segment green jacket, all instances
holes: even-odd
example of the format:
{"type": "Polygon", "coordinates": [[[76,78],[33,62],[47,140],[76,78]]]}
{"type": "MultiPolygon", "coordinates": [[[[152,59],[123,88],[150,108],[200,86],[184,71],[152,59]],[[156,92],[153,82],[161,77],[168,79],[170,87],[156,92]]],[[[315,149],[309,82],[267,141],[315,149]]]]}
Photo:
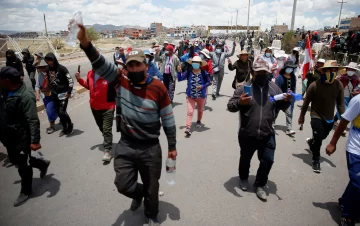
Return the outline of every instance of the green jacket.
{"type": "Polygon", "coordinates": [[[30,144],[38,144],[40,141],[40,124],[39,119],[37,113],[36,100],[35,96],[33,92],[27,88],[25,84],[21,84],[23,85],[16,91],[12,95],[8,95],[5,99],[4,103],[3,122],[3,132],[4,136],[5,146],[12,146],[20,149],[25,148],[29,148],[30,144]]]}

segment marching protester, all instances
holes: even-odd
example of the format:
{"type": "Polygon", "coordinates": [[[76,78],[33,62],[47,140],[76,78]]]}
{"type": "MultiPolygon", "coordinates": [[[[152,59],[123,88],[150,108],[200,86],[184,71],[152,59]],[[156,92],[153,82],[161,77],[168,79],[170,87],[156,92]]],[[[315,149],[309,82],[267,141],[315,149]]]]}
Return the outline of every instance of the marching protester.
{"type": "Polygon", "coordinates": [[[48,86],[50,90],[53,100],[55,104],[56,110],[63,128],[59,135],[60,137],[66,135],[71,135],[73,132],[73,124],[67,112],[68,101],[71,96],[73,89],[73,80],[68,71],[66,67],[60,64],[59,63],[56,57],[53,53],[49,53],[44,57],[45,61],[48,65],[46,69],[46,74],[48,78],[48,86]]]}
{"type": "Polygon", "coordinates": [[[201,121],[203,114],[205,103],[206,98],[207,88],[210,84],[209,73],[206,71],[200,68],[206,66],[206,61],[202,60],[200,56],[195,56],[187,62],[191,65],[192,71],[189,69],[182,73],[181,71],[181,67],[179,66],[178,74],[177,74],[179,82],[187,79],[186,97],[187,107],[187,113],[186,128],[185,132],[189,137],[191,134],[191,128],[195,105],[196,103],[198,113],[196,125],[197,129],[202,127],[201,121]]]}
{"type": "Polygon", "coordinates": [[[21,61],[16,55],[14,51],[10,49],[11,50],[7,50],[5,54],[6,58],[6,66],[10,66],[16,69],[17,69],[20,74],[20,75],[23,80],[24,74],[23,66],[21,61]]]}
{"type": "Polygon", "coordinates": [[[175,91],[177,72],[177,68],[180,64],[180,61],[178,57],[174,54],[173,53],[174,49],[171,45],[167,45],[166,50],[163,55],[160,55],[159,50],[156,51],[155,60],[160,62],[161,64],[160,71],[163,75],[163,82],[165,86],[168,91],[168,93],[171,103],[173,103],[173,100],[175,91]]]}
{"type": "Polygon", "coordinates": [[[245,192],[248,188],[248,179],[251,159],[255,151],[257,150],[260,163],[254,184],[256,194],[259,199],[263,201],[267,201],[267,197],[264,188],[267,183],[269,174],[274,161],[274,155],[276,147],[275,132],[272,126],[276,116],[275,112],[279,110],[286,110],[290,106],[291,94],[284,94],[284,99],[274,102],[269,98],[283,93],[279,87],[268,79],[268,74],[271,72],[269,64],[260,57],[258,57],[253,64],[253,68],[254,74],[252,79],[244,85],[251,86],[251,93],[246,93],[243,86],[237,87],[233,95],[228,102],[227,107],[230,112],[239,112],[241,118],[240,122],[240,126],[238,134],[238,139],[240,147],[239,175],[240,179],[240,188],[245,192]]]}
{"type": "Polygon", "coordinates": [[[213,76],[214,72],[213,71],[212,60],[209,54],[210,53],[208,49],[204,48],[204,49],[200,51],[199,56],[200,56],[202,60],[206,62],[206,65],[201,67],[201,69],[206,71],[207,72],[209,76],[209,80],[210,82],[208,86],[206,87],[205,102],[205,106],[207,103],[207,101],[208,87],[212,85],[213,76]]]}
{"type": "Polygon", "coordinates": [[[159,55],[160,56],[164,55],[167,50],[168,45],[169,47],[169,42],[168,41],[164,41],[163,46],[164,47],[160,50],[159,55]]]}
{"type": "Polygon", "coordinates": [[[233,47],[231,52],[227,53],[223,52],[223,46],[219,44],[216,45],[215,52],[210,52],[209,54],[212,59],[213,63],[213,73],[214,71],[213,80],[213,89],[212,96],[213,100],[217,100],[215,99],[221,95],[219,93],[220,91],[223,79],[225,72],[225,59],[230,57],[234,55],[235,51],[236,44],[237,43],[233,42],[233,47]]]}
{"type": "Polygon", "coordinates": [[[273,57],[272,49],[271,47],[267,47],[263,56],[262,55],[262,59],[268,63],[271,69],[270,73],[268,74],[268,78],[270,82],[272,80],[274,76],[274,71],[275,73],[278,67],[277,64],[277,62],[274,56],[273,57]]]}
{"type": "Polygon", "coordinates": [[[299,125],[303,125],[305,121],[305,115],[308,109],[309,104],[311,103],[311,125],[313,133],[311,138],[307,138],[306,140],[312,153],[312,168],[315,173],[321,173],[320,160],[320,153],[322,142],[326,138],[333,127],[334,122],[334,118],[333,116],[335,107],[336,105],[340,114],[343,114],[345,110],[344,99],[344,89],[340,82],[335,79],[339,66],[335,60],[330,60],[325,62],[324,66],[321,68],[322,72],[319,79],[313,82],[308,89],[301,111],[298,121],[299,125]]]}
{"type": "Polygon", "coordinates": [[[34,61],[34,64],[33,64],[36,68],[38,66],[42,59],[43,61],[44,57],[42,52],[41,52],[36,53],[34,54],[36,57],[34,61]]]}
{"type": "Polygon", "coordinates": [[[285,52],[284,50],[279,50],[274,53],[274,58],[275,56],[277,64],[277,68],[274,72],[273,70],[273,73],[275,80],[279,74],[281,69],[283,69],[284,65],[287,60],[288,56],[285,52]]]}
{"type": "MultiPolygon", "coordinates": [[[[275,81],[275,84],[280,88],[283,93],[287,93],[291,91],[296,94],[296,76],[294,72],[294,71],[297,66],[290,61],[288,61],[290,60],[286,61],[284,66],[282,70],[280,72],[275,81]]],[[[292,122],[294,106],[294,102],[291,102],[291,104],[288,108],[284,110],[284,112],[286,116],[286,127],[287,127],[286,131],[286,135],[290,136],[295,134],[296,133],[292,128],[292,122]]]]}
{"type": "Polygon", "coordinates": [[[116,61],[120,59],[120,51],[119,53],[120,47],[115,47],[115,53],[113,54],[113,58],[115,65],[116,63],[116,61]]]}
{"type": "Polygon", "coordinates": [[[7,90],[7,95],[4,102],[3,123],[2,131],[4,144],[14,163],[18,165],[18,171],[21,178],[21,190],[19,195],[14,204],[15,207],[22,205],[29,199],[32,193],[32,186],[33,168],[36,168],[40,170],[40,178],[43,178],[46,174],[51,161],[31,156],[31,151],[36,151],[41,148],[40,139],[40,122],[38,118],[35,97],[32,91],[29,90],[20,78],[20,73],[14,68],[6,66],[2,68],[0,72],[0,88],[7,90]]]}
{"type": "Polygon", "coordinates": [[[360,169],[360,104],[360,95],[358,95],[351,99],[351,100],[346,111],[341,115],[341,119],[340,123],[335,132],[330,142],[326,148],[326,153],[329,155],[333,154],[336,150],[337,143],[340,137],[343,133],[347,127],[350,121],[351,123],[346,149],[346,156],[349,178],[350,180],[341,198],[339,199],[338,206],[342,212],[341,226],[355,226],[355,222],[359,219],[360,215],[359,209],[360,197],[360,179],[359,175],[360,169]]]}
{"type": "Polygon", "coordinates": [[[25,64],[25,68],[27,72],[31,82],[33,90],[35,90],[35,83],[36,85],[35,75],[36,69],[34,65],[34,57],[32,56],[27,48],[26,48],[22,50],[23,57],[23,61],[21,61],[25,64]]]}
{"type": "Polygon", "coordinates": [[[239,85],[241,85],[245,82],[249,81],[251,76],[251,74],[253,74],[252,62],[251,61],[248,57],[249,55],[247,51],[246,50],[242,50],[239,55],[236,56],[239,58],[234,64],[231,64],[231,61],[229,57],[228,62],[228,69],[231,71],[236,70],[236,73],[232,84],[232,88],[236,89],[239,85]]]}
{"type": "MultiPolygon", "coordinates": [[[[289,55],[288,60],[290,60],[294,63],[292,64],[298,65],[296,66],[300,68],[299,54],[300,48],[298,47],[294,47],[291,54],[289,55]]],[[[310,68],[313,66],[312,64],[310,68]]],[[[296,74],[296,69],[295,72],[296,74]]]]}
{"type": "Polygon", "coordinates": [[[42,99],[45,107],[47,116],[48,116],[49,126],[46,130],[47,135],[48,134],[52,134],[55,130],[55,122],[58,117],[57,111],[56,110],[55,103],[51,95],[51,93],[48,86],[49,85],[48,78],[47,74],[46,73],[47,63],[43,60],[41,60],[37,65],[38,75],[36,79],[35,91],[36,93],[36,100],[39,101],[42,99]]]}
{"type": "Polygon", "coordinates": [[[212,46],[209,42],[209,40],[207,40],[206,43],[205,48],[210,52],[214,52],[214,50],[212,46]]]}
{"type": "Polygon", "coordinates": [[[319,79],[320,79],[321,74],[323,73],[321,68],[324,66],[325,62],[325,60],[323,59],[319,59],[316,63],[314,67],[314,71],[309,71],[305,76],[307,80],[306,90],[308,89],[311,84],[319,79]]]}
{"type": "Polygon", "coordinates": [[[182,57],[184,55],[184,51],[185,47],[183,42],[181,39],[179,42],[179,46],[176,48],[175,53],[177,52],[177,54],[178,58],[182,57]]]}
{"type": "Polygon", "coordinates": [[[103,78],[99,75],[93,70],[90,70],[87,75],[86,81],[80,77],[80,72],[75,72],[75,77],[80,85],[89,90],[90,98],[90,107],[96,123],[99,129],[103,136],[104,140],[103,139],[104,154],[102,158],[103,162],[110,162],[112,157],[111,154],[113,141],[113,137],[112,130],[115,107],[115,102],[116,92],[114,84],[109,83],[103,78]]]}
{"type": "Polygon", "coordinates": [[[153,77],[159,79],[161,81],[163,81],[163,75],[159,70],[157,66],[153,63],[154,57],[154,56],[149,50],[145,50],[144,53],[146,57],[146,59],[148,66],[147,74],[151,77],[153,77]]]}
{"type": "Polygon", "coordinates": [[[103,56],[99,54],[95,48],[87,38],[84,25],[79,25],[80,30],[78,36],[81,47],[85,52],[92,64],[93,70],[110,83],[118,79],[121,87],[117,93],[116,106],[118,115],[117,119],[121,136],[120,140],[116,147],[114,159],[114,168],[116,173],[115,184],[119,192],[128,197],[134,199],[130,208],[133,212],[140,207],[144,198],[145,215],[149,220],[148,222],[150,226],[156,226],[160,225],[157,217],[159,210],[159,200],[158,196],[159,188],[159,181],[161,173],[162,163],[162,153],[159,141],[160,129],[162,125],[168,140],[168,157],[175,160],[177,155],[176,146],[176,127],[170,99],[164,85],[158,80],[148,76],[146,72],[147,66],[145,54],[140,50],[134,50],[128,53],[126,64],[127,77],[122,76],[121,71],[114,65],[106,60],[103,56]],[[138,175],[138,171],[142,178],[143,184],[137,183],[138,175]]]}

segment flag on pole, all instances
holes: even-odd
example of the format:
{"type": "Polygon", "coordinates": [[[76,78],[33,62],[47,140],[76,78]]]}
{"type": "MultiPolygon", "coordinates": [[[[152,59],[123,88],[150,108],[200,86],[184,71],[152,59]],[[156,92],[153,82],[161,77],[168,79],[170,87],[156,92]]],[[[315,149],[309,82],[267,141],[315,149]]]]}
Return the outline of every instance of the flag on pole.
{"type": "Polygon", "coordinates": [[[306,39],[305,55],[302,67],[302,80],[305,80],[306,76],[306,75],[310,69],[311,65],[312,58],[311,49],[310,40],[308,36],[306,39]]]}

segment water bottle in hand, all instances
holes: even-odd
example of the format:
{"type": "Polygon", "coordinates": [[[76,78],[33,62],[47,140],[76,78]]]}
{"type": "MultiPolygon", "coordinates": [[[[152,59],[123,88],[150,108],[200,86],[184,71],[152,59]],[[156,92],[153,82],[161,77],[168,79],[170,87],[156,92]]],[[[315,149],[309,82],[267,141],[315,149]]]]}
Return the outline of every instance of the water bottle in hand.
{"type": "Polygon", "coordinates": [[[166,171],[167,173],[166,178],[167,176],[167,181],[168,185],[172,186],[175,185],[176,180],[175,182],[176,165],[176,160],[170,159],[172,158],[167,158],[166,163],[166,171]]]}
{"type": "Polygon", "coordinates": [[[83,23],[82,18],[82,13],[83,12],[79,11],[78,12],[74,14],[73,18],[69,21],[69,33],[66,39],[66,41],[67,45],[75,47],[76,45],[77,39],[77,35],[79,31],[79,28],[77,24],[81,24],[83,23]]]}

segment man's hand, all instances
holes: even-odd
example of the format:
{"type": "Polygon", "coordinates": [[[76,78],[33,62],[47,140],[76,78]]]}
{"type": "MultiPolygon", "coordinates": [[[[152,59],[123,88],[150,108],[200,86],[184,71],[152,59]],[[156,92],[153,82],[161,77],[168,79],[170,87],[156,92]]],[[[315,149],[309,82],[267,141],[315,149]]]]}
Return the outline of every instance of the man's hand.
{"type": "Polygon", "coordinates": [[[84,49],[85,49],[89,46],[90,42],[87,37],[86,34],[86,29],[84,25],[82,24],[77,24],[80,30],[79,31],[77,37],[84,49]]]}
{"type": "Polygon", "coordinates": [[[170,158],[174,160],[176,160],[177,155],[177,151],[175,150],[169,150],[168,153],[168,158],[170,158]]]}
{"type": "Polygon", "coordinates": [[[66,92],[66,97],[67,99],[71,97],[71,94],[67,93],[66,92]]]}
{"type": "Polygon", "coordinates": [[[41,149],[41,144],[39,143],[37,144],[32,144],[30,145],[30,149],[34,151],[41,149]]]}
{"type": "Polygon", "coordinates": [[[299,116],[298,123],[299,125],[303,125],[305,121],[304,117],[303,116],[299,116]]]}
{"type": "Polygon", "coordinates": [[[336,150],[336,146],[330,143],[329,143],[326,148],[326,152],[329,156],[333,154],[336,150]]]}
{"type": "Polygon", "coordinates": [[[360,94],[360,90],[355,90],[357,91],[353,91],[351,94],[352,96],[356,96],[356,95],[360,94]]]}
{"type": "Polygon", "coordinates": [[[75,75],[76,80],[79,81],[80,77],[80,72],[76,72],[75,75]]]}
{"type": "Polygon", "coordinates": [[[292,99],[292,95],[288,93],[284,94],[282,95],[284,95],[284,99],[282,99],[286,102],[288,102],[292,99]]]}
{"type": "Polygon", "coordinates": [[[181,65],[178,65],[177,70],[179,72],[181,72],[181,65]]]}
{"type": "Polygon", "coordinates": [[[241,105],[249,105],[252,98],[251,96],[248,96],[248,93],[243,93],[242,95],[241,93],[240,99],[239,101],[241,105]]]}

